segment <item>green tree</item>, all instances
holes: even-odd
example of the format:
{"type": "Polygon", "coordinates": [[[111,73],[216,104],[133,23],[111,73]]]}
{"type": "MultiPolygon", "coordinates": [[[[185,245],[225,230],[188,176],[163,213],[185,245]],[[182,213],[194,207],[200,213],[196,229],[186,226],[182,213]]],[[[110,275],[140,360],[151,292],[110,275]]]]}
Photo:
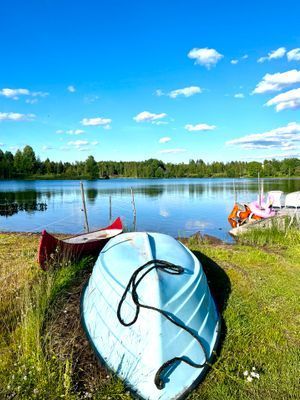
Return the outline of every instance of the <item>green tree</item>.
{"type": "Polygon", "coordinates": [[[32,147],[27,145],[27,146],[24,147],[22,155],[23,157],[23,161],[22,159],[23,165],[23,172],[28,175],[33,174],[36,172],[36,157],[32,147]]]}
{"type": "Polygon", "coordinates": [[[248,163],[248,174],[252,177],[257,177],[259,172],[261,175],[262,173],[262,164],[258,162],[253,161],[248,163]]]}
{"type": "Polygon", "coordinates": [[[0,177],[1,179],[5,177],[5,159],[3,151],[0,148],[0,177]]]}
{"type": "Polygon", "coordinates": [[[63,173],[64,171],[63,165],[62,161],[61,161],[57,163],[56,168],[56,173],[59,175],[63,173]]]}
{"type": "Polygon", "coordinates": [[[90,155],[85,162],[85,173],[88,175],[89,179],[97,179],[99,176],[99,167],[97,163],[92,155],[90,155]]]}
{"type": "Polygon", "coordinates": [[[24,173],[23,168],[23,156],[22,152],[18,149],[16,153],[15,152],[14,161],[14,170],[16,175],[22,174],[24,173]]]}
{"type": "Polygon", "coordinates": [[[9,151],[6,151],[4,155],[4,177],[9,179],[13,177],[14,169],[14,158],[13,154],[9,151]]]}

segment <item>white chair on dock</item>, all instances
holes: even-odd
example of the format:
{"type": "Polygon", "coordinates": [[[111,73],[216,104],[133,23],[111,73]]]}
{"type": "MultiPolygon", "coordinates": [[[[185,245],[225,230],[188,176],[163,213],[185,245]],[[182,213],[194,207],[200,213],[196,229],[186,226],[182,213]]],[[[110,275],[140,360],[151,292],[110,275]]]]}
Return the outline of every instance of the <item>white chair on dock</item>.
{"type": "Polygon", "coordinates": [[[283,191],[277,190],[273,190],[275,191],[269,191],[268,193],[268,197],[271,197],[273,201],[272,203],[272,207],[275,208],[282,208],[284,204],[283,197],[283,191]]]}
{"type": "Polygon", "coordinates": [[[298,192],[293,192],[286,195],[285,202],[285,207],[288,208],[296,208],[296,209],[300,208],[300,191],[296,191],[298,192]]]}

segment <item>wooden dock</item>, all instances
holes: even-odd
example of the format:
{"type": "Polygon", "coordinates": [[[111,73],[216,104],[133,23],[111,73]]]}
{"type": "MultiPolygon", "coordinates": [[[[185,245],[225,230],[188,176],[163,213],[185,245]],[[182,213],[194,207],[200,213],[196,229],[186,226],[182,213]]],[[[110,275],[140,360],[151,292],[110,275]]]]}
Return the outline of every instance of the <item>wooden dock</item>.
{"type": "Polygon", "coordinates": [[[286,230],[287,221],[287,217],[290,221],[288,223],[292,224],[296,220],[300,228],[300,209],[295,209],[289,208],[291,209],[282,209],[278,210],[278,211],[274,217],[270,217],[265,219],[248,223],[232,229],[229,232],[232,236],[237,237],[242,234],[248,232],[253,229],[259,229],[270,228],[275,227],[279,229],[286,230]]]}

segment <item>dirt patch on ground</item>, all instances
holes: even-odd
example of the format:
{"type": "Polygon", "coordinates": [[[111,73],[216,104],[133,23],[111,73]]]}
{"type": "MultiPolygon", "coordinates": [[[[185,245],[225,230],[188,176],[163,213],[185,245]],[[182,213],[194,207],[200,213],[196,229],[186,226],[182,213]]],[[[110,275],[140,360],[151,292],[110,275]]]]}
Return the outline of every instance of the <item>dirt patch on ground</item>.
{"type": "Polygon", "coordinates": [[[110,377],[105,368],[101,366],[92,349],[87,339],[81,324],[80,305],[80,301],[82,290],[90,275],[90,271],[86,271],[80,278],[56,304],[53,308],[48,322],[45,328],[45,331],[51,340],[49,344],[52,353],[57,357],[64,359],[68,359],[72,356],[73,377],[74,391],[82,393],[87,393],[91,394],[95,392],[99,386],[109,382],[110,377]]]}
{"type": "Polygon", "coordinates": [[[198,231],[197,233],[191,236],[186,238],[181,238],[183,237],[177,238],[177,239],[185,245],[188,246],[191,241],[194,241],[198,244],[206,244],[215,245],[228,248],[228,247],[232,247],[235,243],[227,243],[218,238],[217,237],[206,234],[202,234],[198,231]]]}

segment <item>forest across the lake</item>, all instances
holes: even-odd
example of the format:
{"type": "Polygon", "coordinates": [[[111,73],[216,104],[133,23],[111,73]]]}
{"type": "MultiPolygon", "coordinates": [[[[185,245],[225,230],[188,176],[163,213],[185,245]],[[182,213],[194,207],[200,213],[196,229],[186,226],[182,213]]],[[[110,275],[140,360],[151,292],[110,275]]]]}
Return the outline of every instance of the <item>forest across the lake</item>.
{"type": "Polygon", "coordinates": [[[166,163],[157,159],[150,159],[143,161],[96,161],[92,155],[88,156],[85,161],[75,161],[71,163],[62,161],[51,161],[48,157],[44,162],[37,156],[31,146],[26,145],[23,150],[18,150],[14,155],[9,151],[3,152],[0,148],[0,179],[98,179],[100,178],[105,179],[117,177],[153,178],[210,177],[227,177],[231,178],[246,177],[257,177],[258,173],[263,177],[295,177],[300,176],[300,159],[296,158],[286,158],[282,160],[272,159],[266,159],[261,162],[255,161],[235,161],[225,162],[217,161],[206,163],[201,159],[191,160],[187,163],[166,163]]]}

